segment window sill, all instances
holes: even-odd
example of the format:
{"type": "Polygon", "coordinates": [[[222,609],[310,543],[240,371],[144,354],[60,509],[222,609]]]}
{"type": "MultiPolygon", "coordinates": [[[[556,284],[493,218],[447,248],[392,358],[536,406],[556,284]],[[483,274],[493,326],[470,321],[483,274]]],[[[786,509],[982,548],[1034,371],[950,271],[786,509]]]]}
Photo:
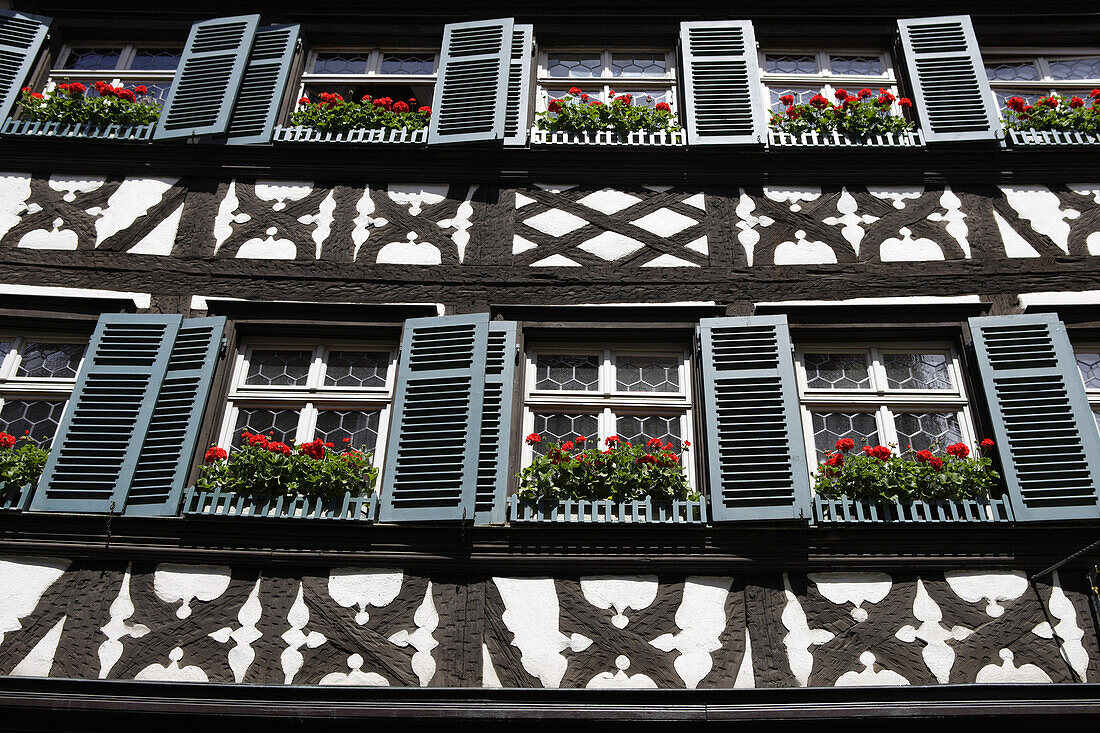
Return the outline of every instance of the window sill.
{"type": "Polygon", "coordinates": [[[771,130],[768,134],[768,143],[770,147],[846,147],[889,148],[924,147],[923,138],[919,130],[896,133],[889,133],[858,138],[834,131],[826,133],[814,131],[797,135],[771,130]]]}
{"type": "Polygon", "coordinates": [[[154,124],[135,126],[108,125],[104,126],[23,120],[8,119],[3,125],[2,134],[14,136],[84,138],[91,139],[105,139],[140,142],[149,141],[155,128],[154,124]]]}
{"type": "Polygon", "coordinates": [[[0,482],[0,511],[7,510],[20,511],[26,509],[31,497],[33,493],[31,484],[27,484],[21,487],[12,487],[4,483],[0,482]]]}
{"type": "Polygon", "coordinates": [[[705,499],[664,502],[654,502],[649,498],[639,501],[618,502],[610,500],[567,500],[525,501],[514,495],[509,498],[509,519],[512,524],[547,523],[624,524],[707,524],[707,511],[705,499]]]}
{"type": "Polygon", "coordinates": [[[1032,147],[1078,145],[1100,145],[1100,133],[1059,131],[1013,130],[1006,130],[1007,138],[1013,147],[1032,147]]]}
{"type": "Polygon", "coordinates": [[[908,502],[841,499],[825,499],[813,497],[813,520],[815,524],[851,524],[856,523],[901,524],[952,523],[1008,523],[1013,521],[1012,511],[1006,499],[979,500],[917,501],[908,502]]]}
{"type": "Polygon", "coordinates": [[[585,145],[608,146],[648,146],[681,147],[687,145],[684,130],[672,132],[663,131],[659,132],[640,131],[629,133],[625,136],[612,131],[600,131],[593,133],[552,132],[532,127],[531,134],[531,145],[585,145]]]}
{"type": "Polygon", "coordinates": [[[394,129],[354,129],[337,132],[328,132],[305,126],[282,127],[277,125],[274,132],[273,142],[341,143],[394,144],[423,144],[427,143],[428,129],[410,130],[406,128],[394,129]]]}
{"type": "Polygon", "coordinates": [[[347,493],[341,498],[330,498],[295,496],[259,497],[219,491],[200,491],[192,487],[184,495],[183,516],[251,517],[285,519],[318,519],[364,521],[369,522],[375,519],[377,507],[377,495],[354,497],[347,493]]]}

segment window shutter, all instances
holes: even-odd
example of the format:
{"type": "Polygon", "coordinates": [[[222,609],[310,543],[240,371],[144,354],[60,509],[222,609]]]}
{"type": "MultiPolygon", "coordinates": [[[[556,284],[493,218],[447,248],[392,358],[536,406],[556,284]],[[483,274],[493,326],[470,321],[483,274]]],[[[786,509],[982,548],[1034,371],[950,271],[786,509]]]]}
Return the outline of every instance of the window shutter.
{"type": "Polygon", "coordinates": [[[766,126],[753,24],[749,21],[681,22],[681,43],[687,137],[690,145],[717,144],[756,144],[764,142],[766,126]]]}
{"type": "Polygon", "coordinates": [[[898,20],[900,39],[910,86],[921,122],[924,139],[931,143],[937,142],[999,139],[1002,135],[993,95],[987,79],[970,18],[966,15],[898,20]]]}
{"type": "Polygon", "coordinates": [[[228,144],[270,143],[271,139],[288,80],[291,66],[297,48],[300,31],[300,25],[263,26],[257,32],[228,126],[228,144]]]}
{"type": "Polygon", "coordinates": [[[718,521],[801,518],[808,515],[810,488],[799,411],[791,344],[785,315],[701,319],[699,326],[706,432],[707,472],[713,518],[718,521]]]}
{"type": "Polygon", "coordinates": [[[258,14],[200,21],[192,26],[179,66],[153,136],[154,140],[225,134],[260,20],[258,14]]]}
{"type": "Polygon", "coordinates": [[[970,318],[969,322],[989,406],[1002,468],[1016,520],[1021,521],[1100,518],[1100,433],[1093,429],[1094,420],[1064,325],[1052,314],[1030,314],[1026,315],[970,318]]]}
{"type": "Polygon", "coordinates": [[[482,421],[480,436],[475,503],[475,524],[499,524],[505,521],[505,505],[510,465],[511,434],[517,339],[517,323],[500,321],[489,324],[482,421]]]}
{"type": "Polygon", "coordinates": [[[505,136],[505,122],[513,40],[513,20],[506,19],[450,24],[445,26],[440,64],[437,77],[428,138],[428,144],[499,140],[505,136]]]}
{"type": "Polygon", "coordinates": [[[456,316],[410,319],[405,322],[397,380],[393,425],[385,462],[380,515],[380,521],[462,520],[473,517],[476,488],[486,369],[489,321],[487,313],[456,316]]]}
{"type": "Polygon", "coordinates": [[[533,36],[533,26],[528,24],[515,24],[513,31],[513,39],[509,71],[504,145],[524,146],[527,141],[527,127],[529,119],[531,92],[531,72],[534,51],[533,36]]]}
{"type": "Polygon", "coordinates": [[[19,97],[22,86],[30,73],[47,36],[52,18],[8,10],[0,9],[0,122],[7,119],[12,112],[19,97]]]}

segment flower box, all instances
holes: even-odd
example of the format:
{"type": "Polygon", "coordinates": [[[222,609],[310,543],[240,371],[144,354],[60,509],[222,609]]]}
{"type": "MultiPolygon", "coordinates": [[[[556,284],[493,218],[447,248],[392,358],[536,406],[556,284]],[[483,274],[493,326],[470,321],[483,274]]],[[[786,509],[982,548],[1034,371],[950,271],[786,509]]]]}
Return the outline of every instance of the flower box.
{"type": "Polygon", "coordinates": [[[276,126],[273,140],[277,142],[342,143],[393,144],[426,144],[428,129],[389,128],[375,129],[353,129],[342,131],[325,131],[306,126],[292,126],[288,127],[276,126]]]}
{"type": "Polygon", "coordinates": [[[544,500],[538,501],[524,500],[513,494],[509,503],[509,520],[514,523],[652,524],[705,524],[707,520],[707,509],[704,498],[683,500],[655,501],[650,498],[632,501],[594,500],[544,500]]]}
{"type": "Polygon", "coordinates": [[[189,516],[246,517],[286,519],[324,519],[335,520],[372,521],[376,515],[377,495],[357,496],[345,493],[343,497],[265,496],[247,495],[217,490],[203,491],[191,487],[185,496],[183,514],[189,516]]]}
{"type": "Polygon", "coordinates": [[[813,506],[813,520],[817,524],[888,523],[1001,523],[1014,521],[1009,503],[1003,498],[986,500],[968,499],[963,500],[919,501],[854,500],[844,497],[829,500],[815,496],[813,506]]]}
{"type": "Polygon", "coordinates": [[[618,146],[628,145],[639,146],[684,146],[686,142],[684,130],[666,131],[637,131],[623,135],[613,131],[605,130],[593,132],[582,132],[548,131],[537,128],[531,129],[531,144],[536,145],[573,145],[618,146]]]}
{"type": "Polygon", "coordinates": [[[1090,132],[1057,131],[1047,130],[1028,130],[1008,129],[1008,139],[1012,146],[1031,146],[1100,145],[1100,133],[1090,132]]]}
{"type": "Polygon", "coordinates": [[[149,141],[156,126],[152,124],[136,126],[80,124],[9,119],[3,125],[2,134],[11,136],[56,137],[117,140],[121,141],[138,142],[149,141]]]}
{"type": "Polygon", "coordinates": [[[924,143],[920,130],[882,133],[858,137],[835,131],[809,131],[799,134],[788,133],[773,129],[769,131],[768,143],[770,147],[869,147],[873,148],[922,147],[924,143]]]}
{"type": "Polygon", "coordinates": [[[16,511],[25,510],[30,501],[34,488],[32,484],[19,485],[0,482],[0,510],[12,510],[16,511]]]}

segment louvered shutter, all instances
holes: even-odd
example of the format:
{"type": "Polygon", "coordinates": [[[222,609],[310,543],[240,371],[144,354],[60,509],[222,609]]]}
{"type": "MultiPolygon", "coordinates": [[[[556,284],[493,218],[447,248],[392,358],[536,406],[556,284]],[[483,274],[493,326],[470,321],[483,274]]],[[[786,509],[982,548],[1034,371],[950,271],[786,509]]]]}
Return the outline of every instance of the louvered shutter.
{"type": "Polygon", "coordinates": [[[473,519],[482,421],[489,321],[487,313],[470,315],[410,319],[405,322],[397,380],[394,415],[384,468],[380,515],[380,521],[460,520],[473,519]]]}
{"type": "Polygon", "coordinates": [[[258,30],[248,61],[229,123],[227,132],[229,144],[267,143],[271,141],[276,119],[283,99],[293,58],[297,48],[300,29],[298,25],[265,26],[258,30]]]}
{"type": "Polygon", "coordinates": [[[969,15],[898,20],[900,40],[910,86],[920,119],[924,138],[929,143],[954,141],[999,139],[1002,135],[993,94],[990,88],[969,15]]]}
{"type": "Polygon", "coordinates": [[[801,518],[808,515],[810,493],[809,478],[799,413],[791,344],[785,315],[702,319],[698,328],[703,381],[707,467],[712,517],[718,521],[801,518]]]}
{"type": "Polygon", "coordinates": [[[521,146],[526,144],[531,94],[531,70],[533,62],[533,26],[528,24],[515,24],[513,31],[513,39],[509,71],[504,144],[521,146]]]}
{"type": "Polygon", "coordinates": [[[687,138],[690,145],[713,144],[754,144],[763,142],[766,132],[766,120],[761,88],[754,31],[751,21],[681,22],[681,44],[687,138]]]}
{"type": "Polygon", "coordinates": [[[1064,325],[1052,314],[1023,315],[973,318],[969,321],[1005,480],[1017,521],[1100,518],[1100,434],[1094,428],[1094,420],[1064,325]]]}
{"type": "Polygon", "coordinates": [[[510,463],[511,432],[516,358],[517,326],[516,322],[490,322],[488,334],[487,360],[478,461],[475,507],[475,524],[499,524],[505,521],[505,505],[510,463]]]}
{"type": "Polygon", "coordinates": [[[259,22],[259,15],[246,15],[198,22],[192,26],[180,63],[154,133],[153,139],[166,139],[225,134],[233,107],[242,81],[259,22]]]}
{"type": "Polygon", "coordinates": [[[445,26],[441,58],[437,77],[428,138],[428,144],[498,140],[504,138],[509,76],[513,42],[513,21],[509,18],[477,22],[450,24],[445,26]]]}
{"type": "Polygon", "coordinates": [[[12,112],[19,97],[21,88],[30,73],[47,36],[51,18],[13,11],[0,9],[0,122],[7,119],[12,112]]]}

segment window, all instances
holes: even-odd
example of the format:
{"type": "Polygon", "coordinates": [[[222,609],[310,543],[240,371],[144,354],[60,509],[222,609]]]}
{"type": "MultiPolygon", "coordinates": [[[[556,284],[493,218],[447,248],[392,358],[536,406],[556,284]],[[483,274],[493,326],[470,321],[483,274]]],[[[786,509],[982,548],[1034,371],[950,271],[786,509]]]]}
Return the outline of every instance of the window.
{"type": "Polygon", "coordinates": [[[51,337],[9,334],[0,336],[0,354],[4,355],[0,367],[0,430],[19,437],[26,433],[37,441],[47,441],[53,438],[61,419],[67,401],[72,392],[86,347],[86,340],[69,337],[51,337]]]}
{"type": "Polygon", "coordinates": [[[947,345],[882,346],[845,344],[805,346],[797,352],[797,372],[809,461],[814,469],[840,438],[852,438],[857,446],[882,444],[897,446],[900,451],[929,449],[935,444],[942,447],[959,441],[974,447],[974,432],[962,383],[959,361],[954,349],[947,345]]]}
{"type": "Polygon", "coordinates": [[[660,102],[668,103],[675,113],[676,107],[674,55],[670,50],[596,50],[551,50],[541,53],[538,71],[538,111],[546,111],[550,100],[563,98],[571,87],[578,87],[593,98],[609,104],[612,92],[633,94],[634,104],[651,107],[660,102]]]}
{"type": "Polygon", "coordinates": [[[272,439],[289,444],[307,442],[315,438],[334,443],[337,449],[350,447],[374,453],[374,466],[381,463],[392,400],[395,353],[391,344],[278,342],[254,341],[243,346],[238,353],[220,444],[225,448],[240,445],[242,431],[271,435],[272,439]]]}
{"type": "Polygon", "coordinates": [[[431,105],[438,62],[438,50],[412,49],[315,49],[308,55],[299,95],[314,98],[322,92],[339,93],[346,101],[359,101],[365,94],[374,98],[390,96],[394,101],[406,101],[414,111],[417,105],[431,105]]]}
{"type": "Polygon", "coordinates": [[[80,81],[87,89],[86,95],[94,96],[93,82],[102,80],[116,86],[123,85],[130,87],[143,84],[148,88],[150,96],[162,105],[166,99],[177,67],[181,58],[182,48],[136,45],[104,45],[69,45],[62,50],[57,67],[50,71],[49,89],[56,84],[71,81],[80,81]]]}
{"type": "MultiPolygon", "coordinates": [[[[597,349],[549,347],[531,349],[526,358],[524,434],[537,433],[544,437],[544,443],[524,447],[523,465],[529,464],[536,453],[546,452],[549,442],[562,443],[580,436],[599,441],[602,450],[604,438],[613,434],[638,446],[655,437],[674,445],[678,452],[684,440],[691,441],[692,426],[689,357],[685,350],[621,348],[597,349]]],[[[684,461],[689,482],[693,482],[691,461],[684,461]]]]}
{"type": "Polygon", "coordinates": [[[1092,88],[1100,84],[1100,55],[1088,55],[1069,53],[1056,55],[1034,56],[982,51],[987,77],[994,92],[999,108],[1003,109],[1008,98],[1019,95],[1033,105],[1039,98],[1053,94],[1087,97],[1092,88]]]}
{"type": "Polygon", "coordinates": [[[880,88],[885,88],[897,95],[896,80],[889,56],[879,52],[769,51],[760,54],[761,74],[770,111],[781,112],[786,108],[778,101],[782,95],[791,94],[797,104],[808,103],[813,96],[820,93],[832,101],[835,89],[842,88],[854,94],[861,88],[869,88],[877,94],[880,88]]]}
{"type": "Polygon", "coordinates": [[[1078,350],[1076,357],[1078,367],[1085,385],[1087,395],[1098,429],[1100,429],[1100,348],[1078,350]]]}

